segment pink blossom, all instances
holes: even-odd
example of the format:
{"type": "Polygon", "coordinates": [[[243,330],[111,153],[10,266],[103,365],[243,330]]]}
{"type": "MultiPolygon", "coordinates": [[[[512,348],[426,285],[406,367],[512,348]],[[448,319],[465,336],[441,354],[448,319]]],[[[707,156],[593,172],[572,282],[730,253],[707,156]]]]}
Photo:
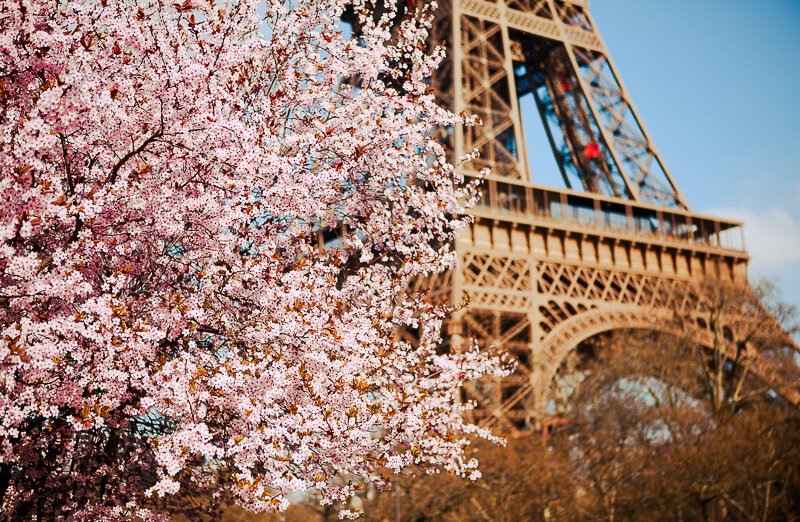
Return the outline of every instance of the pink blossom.
{"type": "Polygon", "coordinates": [[[0,470],[9,484],[0,494],[3,513],[24,517],[42,503],[53,513],[87,519],[157,518],[153,502],[196,490],[255,511],[286,509],[290,493],[315,487],[327,503],[354,494],[335,485],[343,474],[377,481],[376,466],[401,469],[412,464],[475,477],[477,463],[464,457],[468,434],[491,435],[461,420],[469,406],[455,400],[460,384],[501,367],[500,361],[475,349],[459,355],[435,356],[445,310],[404,292],[412,278],[452,268],[455,259],[447,246],[467,220],[463,203],[473,199],[475,190],[448,161],[432,130],[465,122],[437,105],[425,84],[443,53],[425,46],[431,14],[424,9],[392,26],[392,11],[376,22],[364,2],[347,0],[231,1],[88,0],[82,1],[0,0],[0,394],[0,470]],[[344,38],[338,19],[346,8],[358,12],[359,40],[344,38]],[[397,331],[408,326],[424,332],[416,345],[399,340],[397,331]]]}

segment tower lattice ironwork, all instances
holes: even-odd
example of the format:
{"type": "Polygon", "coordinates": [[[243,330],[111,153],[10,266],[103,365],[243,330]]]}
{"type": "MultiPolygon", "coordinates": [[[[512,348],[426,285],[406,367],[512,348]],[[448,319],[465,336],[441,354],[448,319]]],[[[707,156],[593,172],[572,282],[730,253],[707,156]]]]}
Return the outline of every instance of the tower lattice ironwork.
{"type": "MultiPolygon", "coordinates": [[[[433,81],[438,97],[455,111],[479,116],[482,125],[449,129],[446,138],[455,158],[477,148],[481,157],[467,165],[473,175],[485,167],[491,168],[480,204],[473,210],[474,222],[456,241],[460,267],[452,273],[417,283],[458,303],[470,303],[454,315],[448,331],[452,349],[458,349],[471,336],[484,345],[501,345],[518,359],[517,371],[510,377],[467,384],[465,394],[479,405],[474,415],[479,423],[511,433],[531,427],[546,414],[549,387],[564,357],[583,340],[605,331],[627,328],[668,329],[670,314],[703,315],[703,302],[691,288],[706,279],[746,282],[748,257],[743,242],[741,223],[691,212],[637,112],[591,16],[586,0],[441,0],[432,40],[446,43],[449,56],[433,81]],[[537,174],[529,168],[519,99],[531,94],[566,188],[557,188],[537,183],[537,174]]],[[[798,390],[776,381],[775,386],[791,403],[800,401],[798,390]]],[[[764,379],[771,379],[767,363],[753,365],[764,379]]]]}

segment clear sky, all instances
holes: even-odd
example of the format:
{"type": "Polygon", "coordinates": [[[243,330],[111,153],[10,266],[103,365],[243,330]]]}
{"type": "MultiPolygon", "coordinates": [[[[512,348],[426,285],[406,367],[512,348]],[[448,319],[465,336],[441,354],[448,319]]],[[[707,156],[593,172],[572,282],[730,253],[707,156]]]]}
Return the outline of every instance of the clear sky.
{"type": "Polygon", "coordinates": [[[692,210],[744,220],[746,240],[751,257],[750,278],[766,277],[778,282],[784,300],[800,306],[800,62],[796,56],[800,47],[800,0],[591,0],[590,10],[646,127],[692,210]]]}

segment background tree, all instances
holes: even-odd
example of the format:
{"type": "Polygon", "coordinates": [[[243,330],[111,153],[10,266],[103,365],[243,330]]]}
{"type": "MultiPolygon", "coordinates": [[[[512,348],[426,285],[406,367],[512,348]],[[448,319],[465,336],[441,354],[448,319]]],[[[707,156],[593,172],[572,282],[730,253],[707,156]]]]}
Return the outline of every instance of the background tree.
{"type": "Polygon", "coordinates": [[[342,501],[354,493],[356,485],[339,479],[350,474],[378,483],[377,464],[397,471],[411,465],[471,475],[477,463],[464,455],[467,433],[487,434],[461,421],[465,407],[454,400],[458,384],[497,367],[493,358],[473,350],[457,355],[435,355],[444,309],[403,293],[410,278],[451,267],[454,258],[446,245],[466,220],[461,202],[474,197],[432,136],[432,128],[461,124],[462,120],[437,106],[425,83],[443,51],[425,49],[429,11],[412,8],[398,21],[392,7],[376,15],[368,2],[342,0],[251,1],[201,0],[88,0],[84,1],[0,0],[0,301],[0,510],[13,519],[65,516],[80,519],[156,517],[150,506],[210,509],[224,500],[254,511],[286,509],[288,493],[314,487],[324,502],[342,501]],[[347,8],[358,19],[359,39],[344,38],[337,21],[347,8]],[[421,329],[419,345],[398,341],[394,333],[403,325],[421,329]],[[341,231],[326,248],[319,239],[341,231]]]}
{"type": "MultiPolygon", "coordinates": [[[[560,378],[563,422],[545,438],[541,432],[510,441],[507,448],[478,444],[476,455],[481,458],[483,477],[473,483],[459,482],[444,476],[399,478],[398,503],[393,494],[381,495],[365,505],[366,519],[378,521],[467,520],[471,521],[502,520],[686,520],[800,520],[800,476],[795,462],[800,462],[800,415],[743,366],[751,360],[714,357],[697,331],[689,335],[672,335],[648,331],[620,331],[595,337],[578,348],[560,378]]],[[[775,351],[795,378],[799,371],[794,352],[785,352],[786,338],[773,321],[765,322],[766,311],[783,310],[771,317],[780,319],[786,331],[792,331],[795,317],[791,308],[774,301],[774,294],[756,287],[749,296],[743,288],[716,289],[707,299],[718,304],[706,317],[741,310],[742,303],[752,303],[756,313],[739,325],[721,319],[719,328],[748,327],[727,335],[729,343],[746,338],[762,358],[775,351]]]]}
{"type": "Polygon", "coordinates": [[[675,314],[683,329],[682,343],[690,348],[698,363],[705,371],[701,381],[717,421],[725,422],[751,399],[766,392],[771,386],[780,383],[788,387],[800,385],[791,336],[800,332],[796,319],[796,309],[792,305],[778,301],[774,285],[764,280],[751,286],[711,280],[695,289],[700,305],[698,312],[688,315],[675,314]],[[751,378],[755,374],[763,373],[762,377],[774,377],[775,382],[758,381],[751,378]]]}

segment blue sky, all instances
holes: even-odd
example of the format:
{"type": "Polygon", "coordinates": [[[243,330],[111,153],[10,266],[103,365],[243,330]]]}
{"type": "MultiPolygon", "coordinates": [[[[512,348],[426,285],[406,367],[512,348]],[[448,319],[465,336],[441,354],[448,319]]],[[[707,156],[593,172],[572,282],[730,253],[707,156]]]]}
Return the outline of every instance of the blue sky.
{"type": "Polygon", "coordinates": [[[800,70],[796,53],[800,46],[800,0],[591,0],[591,12],[639,112],[666,163],[692,210],[744,220],[747,246],[751,254],[750,278],[766,277],[778,282],[784,300],[800,306],[800,70]]]}

